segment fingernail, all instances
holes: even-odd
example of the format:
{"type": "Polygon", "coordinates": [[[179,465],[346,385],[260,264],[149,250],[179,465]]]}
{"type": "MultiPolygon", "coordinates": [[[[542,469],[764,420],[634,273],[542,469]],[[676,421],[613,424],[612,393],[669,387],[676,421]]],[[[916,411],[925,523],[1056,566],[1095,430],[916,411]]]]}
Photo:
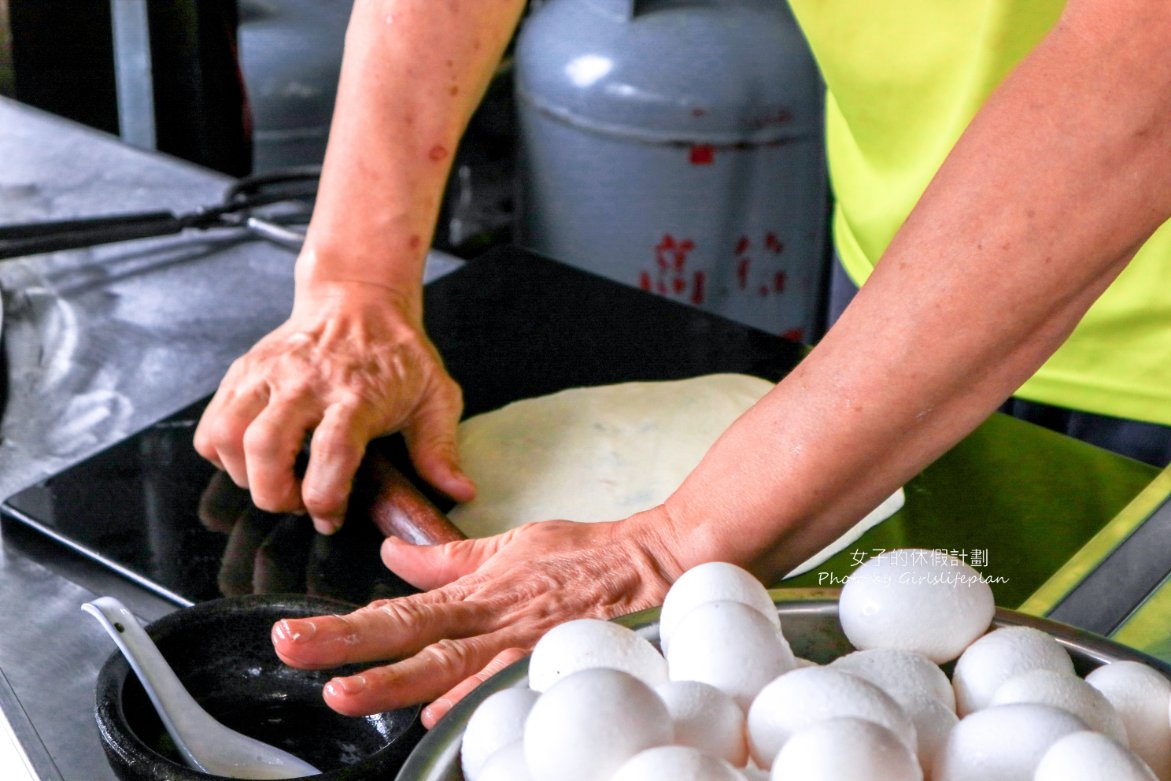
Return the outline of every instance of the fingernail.
{"type": "Polygon", "coordinates": [[[316,530],[320,534],[328,536],[333,534],[339,529],[341,524],[332,520],[319,518],[314,518],[313,523],[316,530]]]}
{"type": "Polygon", "coordinates": [[[276,631],[278,638],[285,639],[295,643],[304,642],[310,639],[315,635],[317,628],[313,621],[302,619],[283,619],[277,623],[276,631]]]}
{"type": "Polygon", "coordinates": [[[360,674],[343,678],[335,678],[328,682],[325,687],[325,692],[333,696],[352,695],[362,692],[366,687],[366,681],[363,675],[360,674]]]}
{"type": "Polygon", "coordinates": [[[458,480],[463,483],[464,487],[470,490],[474,490],[476,486],[475,482],[465,472],[460,471],[455,474],[458,480]]]}

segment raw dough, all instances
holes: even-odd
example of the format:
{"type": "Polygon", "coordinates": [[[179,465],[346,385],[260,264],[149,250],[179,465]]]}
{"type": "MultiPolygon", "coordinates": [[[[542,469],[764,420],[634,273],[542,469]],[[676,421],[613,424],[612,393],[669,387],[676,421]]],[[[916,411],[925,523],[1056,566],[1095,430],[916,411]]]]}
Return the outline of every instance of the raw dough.
{"type": "MultiPolygon", "coordinates": [[[[768,381],[743,374],[712,374],[679,381],[637,382],[572,389],[515,403],[463,421],[458,432],[462,466],[479,487],[476,499],[452,509],[450,519],[469,537],[490,536],[531,521],[562,519],[590,522],[621,519],[662,502],[673,492],[724,430],[774,386],[768,381]]],[[[831,546],[790,575],[811,569],[903,505],[901,489],[831,546]]]]}

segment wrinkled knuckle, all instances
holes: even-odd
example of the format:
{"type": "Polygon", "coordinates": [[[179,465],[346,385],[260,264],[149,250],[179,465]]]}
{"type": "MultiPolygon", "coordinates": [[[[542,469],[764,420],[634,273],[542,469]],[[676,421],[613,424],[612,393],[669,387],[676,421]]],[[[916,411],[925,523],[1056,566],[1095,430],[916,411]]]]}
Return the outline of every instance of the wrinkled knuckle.
{"type": "Polygon", "coordinates": [[[353,420],[364,408],[375,405],[377,398],[377,392],[367,383],[355,383],[348,386],[338,388],[332,405],[343,420],[353,420]]]}
{"type": "Polygon", "coordinates": [[[472,648],[468,642],[449,638],[443,638],[430,645],[421,653],[425,655],[442,669],[452,674],[463,675],[469,668],[474,666],[472,648]]]}
{"type": "Polygon", "coordinates": [[[273,424],[257,420],[253,422],[245,431],[243,437],[243,444],[245,452],[255,458],[268,459],[282,455],[286,448],[284,434],[285,430],[273,424]]]}
{"type": "Polygon", "coordinates": [[[298,374],[292,377],[281,377],[279,395],[284,402],[296,404],[306,399],[314,398],[316,394],[316,386],[310,379],[302,374],[298,374]]]}
{"type": "Polygon", "coordinates": [[[425,606],[409,600],[385,600],[380,603],[375,603],[369,606],[386,617],[394,623],[402,625],[413,625],[418,623],[424,618],[425,606]]]}
{"type": "Polygon", "coordinates": [[[225,378],[222,385],[226,386],[232,381],[236,380],[242,375],[248,374],[251,368],[253,361],[252,352],[240,356],[231,362],[225,374],[225,378]]]}
{"type": "Polygon", "coordinates": [[[343,631],[337,633],[338,636],[345,645],[352,646],[359,643],[364,633],[364,628],[363,624],[355,613],[349,614],[338,614],[334,616],[340,624],[344,627],[343,631]]]}
{"type": "Polygon", "coordinates": [[[239,428],[235,426],[225,417],[211,419],[200,429],[204,446],[209,450],[220,452],[236,453],[242,449],[242,436],[239,428]]]}
{"type": "Polygon", "coordinates": [[[348,497],[346,491],[331,487],[323,488],[315,486],[303,485],[301,498],[305,508],[310,514],[316,516],[333,514],[345,506],[348,497]]]}

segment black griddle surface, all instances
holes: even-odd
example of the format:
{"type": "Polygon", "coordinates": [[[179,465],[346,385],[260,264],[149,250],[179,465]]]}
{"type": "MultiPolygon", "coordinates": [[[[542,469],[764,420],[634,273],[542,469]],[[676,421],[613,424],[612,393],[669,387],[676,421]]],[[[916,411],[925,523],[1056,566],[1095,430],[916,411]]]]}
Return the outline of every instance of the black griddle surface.
{"type": "MultiPolygon", "coordinates": [[[[86,556],[98,559],[175,602],[199,602],[232,593],[262,592],[316,593],[360,603],[410,590],[382,567],[378,554],[378,536],[371,524],[351,521],[334,537],[318,537],[306,518],[261,512],[194,452],[191,440],[204,400],[79,465],[11,498],[3,507],[8,516],[54,538],[86,556]]],[[[466,416],[486,411],[516,400],[573,387],[641,380],[669,380],[717,372],[742,372],[777,381],[795,365],[804,351],[800,345],[508,246],[494,250],[425,288],[425,322],[449,369],[464,389],[466,416]]],[[[402,463],[402,442],[396,437],[380,443],[402,463]]]]}

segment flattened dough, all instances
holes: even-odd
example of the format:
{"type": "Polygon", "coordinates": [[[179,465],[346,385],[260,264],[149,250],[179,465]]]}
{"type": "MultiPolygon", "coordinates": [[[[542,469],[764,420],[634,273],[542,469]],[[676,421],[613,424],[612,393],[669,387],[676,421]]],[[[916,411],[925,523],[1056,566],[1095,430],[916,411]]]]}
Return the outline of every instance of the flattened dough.
{"type": "MultiPolygon", "coordinates": [[[[478,486],[477,498],[452,510],[450,518],[469,537],[490,536],[531,521],[562,519],[588,522],[618,520],[661,503],[673,492],[724,430],[774,386],[758,377],[739,374],[712,374],[679,381],[641,382],[578,388],[517,402],[462,422],[458,433],[462,466],[478,486]]],[[[831,546],[790,575],[813,568],[903,505],[901,489],[831,546]]]]}

